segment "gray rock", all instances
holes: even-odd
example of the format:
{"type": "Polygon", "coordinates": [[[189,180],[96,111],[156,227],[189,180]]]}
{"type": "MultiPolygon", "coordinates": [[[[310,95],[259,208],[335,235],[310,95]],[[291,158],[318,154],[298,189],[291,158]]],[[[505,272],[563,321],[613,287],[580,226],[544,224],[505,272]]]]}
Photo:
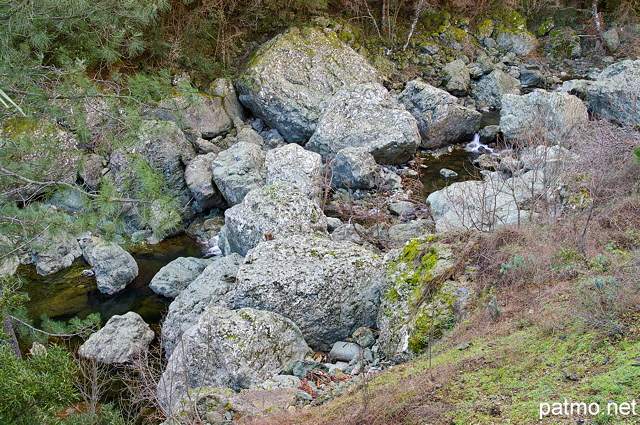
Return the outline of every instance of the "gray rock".
{"type": "Polygon", "coordinates": [[[226,114],[231,120],[232,122],[237,119],[244,120],[246,116],[245,111],[239,101],[238,96],[232,81],[228,78],[217,78],[210,86],[209,90],[213,96],[221,98],[224,110],[226,114]]]}
{"type": "Polygon", "coordinates": [[[502,97],[502,107],[500,119],[500,129],[507,140],[525,140],[535,131],[536,137],[540,137],[553,143],[558,143],[566,140],[573,135],[575,130],[588,122],[587,108],[579,98],[564,92],[549,92],[538,90],[522,96],[507,94],[502,97]]]}
{"type": "Polygon", "coordinates": [[[174,298],[185,288],[199,276],[202,272],[211,262],[211,260],[189,257],[179,257],[166,265],[159,270],[152,279],[149,286],[155,293],[170,298],[174,298]]]}
{"type": "Polygon", "coordinates": [[[501,31],[497,34],[496,41],[499,47],[518,56],[524,56],[528,55],[536,49],[538,45],[537,37],[531,33],[525,30],[518,30],[516,31],[501,31]]]}
{"type": "Polygon", "coordinates": [[[356,358],[362,357],[363,353],[362,347],[357,344],[348,342],[340,341],[336,341],[332,347],[328,355],[329,361],[344,361],[349,362],[356,358]]]}
{"type": "Polygon", "coordinates": [[[374,158],[366,147],[348,147],[340,150],[330,164],[330,171],[332,178],[331,182],[334,187],[343,188],[351,190],[375,188],[377,183],[381,183],[380,172],[380,167],[376,162],[374,158]]]}
{"type": "Polygon", "coordinates": [[[196,325],[192,326],[182,337],[180,345],[174,350],[158,385],[158,400],[165,410],[171,410],[184,393],[192,389],[203,387],[227,387],[237,391],[258,384],[281,371],[283,366],[292,361],[304,359],[311,352],[295,323],[288,319],[272,312],[249,309],[232,310],[212,305],[202,315],[196,325]]]}
{"type": "Polygon", "coordinates": [[[264,389],[287,388],[297,388],[302,384],[299,378],[293,375],[276,375],[259,384],[253,385],[252,384],[251,389],[264,389]]]}
{"type": "Polygon", "coordinates": [[[213,182],[212,165],[218,154],[212,152],[204,155],[199,155],[190,161],[185,170],[184,176],[186,184],[196,200],[199,210],[202,211],[213,208],[219,208],[225,206],[226,204],[220,192],[213,182]]]}
{"type": "Polygon", "coordinates": [[[199,94],[193,94],[186,96],[180,96],[161,102],[153,112],[153,114],[157,119],[174,122],[183,130],[189,129],[194,132],[196,137],[201,137],[205,139],[211,139],[219,135],[223,135],[230,131],[233,127],[232,117],[229,116],[225,110],[223,98],[199,94]]]}
{"type": "Polygon", "coordinates": [[[479,138],[480,142],[485,144],[491,142],[495,141],[498,136],[500,132],[500,127],[497,125],[488,125],[481,129],[479,133],[479,138]]]}
{"type": "Polygon", "coordinates": [[[394,224],[388,231],[388,239],[395,248],[403,245],[410,240],[430,234],[435,233],[435,222],[427,219],[417,219],[404,223],[394,224]]]}
{"type": "Polygon", "coordinates": [[[89,197],[85,194],[69,187],[68,189],[64,189],[58,190],[49,197],[44,203],[55,207],[60,210],[66,211],[72,215],[85,213],[90,203],[89,197]]]}
{"type": "Polygon", "coordinates": [[[446,87],[445,87],[448,92],[455,96],[465,96],[469,93],[470,87],[470,73],[466,63],[459,59],[445,65],[443,70],[445,74],[446,87]]]}
{"type": "Polygon", "coordinates": [[[352,335],[354,341],[361,347],[365,348],[369,348],[373,346],[376,340],[374,332],[369,328],[363,327],[359,327],[352,335]]]}
{"type": "Polygon", "coordinates": [[[220,305],[226,307],[233,307],[233,291],[235,287],[236,275],[243,258],[235,253],[224,257],[215,257],[212,261],[195,280],[182,290],[170,305],[167,315],[162,325],[162,341],[165,354],[169,357],[180,340],[183,333],[196,323],[204,311],[211,305],[220,305]]]}
{"type": "Polygon", "coordinates": [[[241,142],[234,145],[219,154],[212,164],[212,176],[214,181],[227,203],[231,206],[239,204],[250,190],[262,187],[265,183],[266,174],[264,166],[266,153],[257,145],[253,143],[241,142]]]}
{"type": "Polygon", "coordinates": [[[237,144],[241,142],[252,143],[261,146],[265,143],[261,135],[257,132],[250,126],[243,126],[238,129],[236,139],[237,144]]]}
{"type": "Polygon", "coordinates": [[[585,101],[587,100],[589,87],[592,82],[588,80],[568,80],[570,81],[565,81],[559,89],[560,90],[576,96],[585,101]]]}
{"type": "Polygon", "coordinates": [[[36,270],[39,275],[47,276],[70,266],[74,260],[83,254],[76,238],[63,231],[55,233],[50,231],[46,231],[35,239],[27,250],[30,257],[30,262],[36,265],[36,270]]]}
{"type": "Polygon", "coordinates": [[[476,79],[480,79],[484,75],[489,74],[494,69],[494,65],[491,59],[488,55],[482,52],[478,56],[475,62],[467,66],[472,78],[476,79]]]}
{"type": "Polygon", "coordinates": [[[271,127],[276,129],[289,142],[306,142],[314,132],[319,117],[323,111],[325,102],[341,87],[361,83],[382,81],[375,69],[361,56],[341,41],[332,31],[307,27],[305,28],[292,28],[261,46],[252,59],[247,69],[237,82],[240,101],[271,127]]]}
{"type": "Polygon", "coordinates": [[[340,227],[343,223],[339,218],[329,217],[327,217],[327,229],[330,234],[340,227]]]}
{"type": "Polygon", "coordinates": [[[105,241],[96,237],[87,236],[83,237],[79,240],[82,251],[83,258],[92,266],[95,273],[97,285],[100,292],[110,295],[120,291],[133,281],[138,274],[138,267],[133,257],[116,243],[105,241]]]}
{"type": "Polygon", "coordinates": [[[102,176],[102,171],[104,167],[103,162],[104,158],[102,156],[95,154],[87,154],[81,160],[79,173],[85,185],[93,190],[97,189],[100,183],[102,176]]]}
{"type": "Polygon", "coordinates": [[[79,349],[78,354],[84,358],[96,360],[103,363],[110,364],[119,364],[130,363],[139,355],[147,349],[154,337],[154,333],[150,328],[138,314],[134,312],[129,312],[123,315],[115,315],[110,318],[102,329],[92,334],[87,340],[79,349]]]}
{"type": "Polygon", "coordinates": [[[266,175],[266,184],[272,184],[280,181],[292,183],[297,186],[303,194],[320,205],[322,204],[323,188],[323,172],[322,159],[319,154],[306,150],[297,144],[293,143],[271,150],[267,153],[265,161],[266,175]]]}
{"type": "Polygon", "coordinates": [[[519,67],[520,73],[519,80],[522,85],[528,87],[545,87],[546,79],[539,66],[537,65],[532,65],[526,64],[519,67]]]}
{"type": "Polygon", "coordinates": [[[458,173],[450,169],[447,168],[443,168],[439,170],[439,174],[444,178],[447,179],[454,178],[458,176],[458,173]]]}
{"type": "Polygon", "coordinates": [[[391,213],[398,216],[402,216],[409,212],[414,210],[416,206],[414,203],[407,201],[396,201],[398,202],[393,202],[389,204],[388,208],[391,213]]]}
{"type": "Polygon", "coordinates": [[[219,243],[223,253],[228,254],[234,252],[244,255],[252,248],[262,241],[272,238],[282,238],[294,234],[315,234],[328,237],[326,217],[316,202],[312,201],[291,183],[281,181],[249,192],[243,202],[225,211],[225,224],[222,228],[219,235],[220,239],[219,243]]]}
{"type": "Polygon", "coordinates": [[[306,146],[309,150],[317,152],[324,156],[332,156],[345,147],[366,147],[379,164],[399,164],[407,161],[413,157],[419,144],[420,138],[416,121],[388,92],[382,85],[375,83],[368,83],[342,88],[330,99],[317,124],[316,129],[306,146]]]}
{"type": "Polygon", "coordinates": [[[308,235],[296,235],[286,238],[263,242],[248,253],[244,264],[238,272],[238,284],[235,302],[236,308],[247,306],[277,312],[295,321],[301,329],[311,347],[320,350],[327,350],[335,341],[346,339],[360,326],[374,327],[379,296],[377,279],[379,259],[376,255],[356,245],[346,242],[335,242],[327,238],[308,235]]]}
{"type": "Polygon", "coordinates": [[[626,60],[607,67],[588,88],[588,106],[599,118],[613,121],[626,126],[635,126],[640,125],[640,60],[626,60]]]}
{"type": "Polygon", "coordinates": [[[614,27],[606,31],[601,34],[602,39],[611,52],[615,52],[619,49],[620,45],[620,38],[618,34],[617,29],[614,27]]]}
{"type": "Polygon", "coordinates": [[[398,99],[417,120],[421,138],[420,147],[425,148],[434,148],[470,139],[479,128],[480,124],[481,114],[457,103],[457,99],[448,93],[419,80],[410,81],[398,99]]]}
{"type": "Polygon", "coordinates": [[[504,94],[520,94],[520,82],[515,78],[500,70],[496,69],[481,79],[477,84],[473,92],[473,97],[479,102],[490,108],[498,109],[502,107],[501,99],[504,94]]]}
{"type": "Polygon", "coordinates": [[[292,373],[290,374],[301,379],[308,377],[307,376],[308,372],[321,370],[326,371],[327,369],[325,365],[321,363],[313,361],[295,361],[287,365],[286,371],[292,373]]]}
{"type": "Polygon", "coordinates": [[[331,236],[332,240],[339,242],[341,241],[346,242],[351,242],[357,245],[364,247],[373,251],[377,250],[366,240],[362,237],[368,233],[365,228],[359,224],[347,223],[341,225],[336,229],[332,232],[331,236]]]}

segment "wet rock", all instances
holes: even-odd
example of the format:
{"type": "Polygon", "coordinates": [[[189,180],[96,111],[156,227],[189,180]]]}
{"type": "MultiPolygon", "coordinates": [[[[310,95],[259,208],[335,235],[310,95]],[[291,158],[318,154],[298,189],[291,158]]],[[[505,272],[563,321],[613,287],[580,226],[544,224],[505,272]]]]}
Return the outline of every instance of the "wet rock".
{"type": "Polygon", "coordinates": [[[225,255],[233,252],[244,255],[252,248],[258,245],[261,241],[286,237],[293,234],[316,234],[328,237],[326,217],[316,202],[312,201],[295,186],[288,182],[281,181],[249,192],[241,203],[225,211],[225,223],[220,232],[220,246],[225,255]]]}
{"type": "Polygon", "coordinates": [[[212,305],[202,314],[197,323],[182,335],[181,342],[172,353],[165,371],[158,385],[158,396],[160,404],[166,409],[171,409],[184,393],[192,389],[203,387],[225,387],[238,390],[258,384],[281,371],[284,365],[292,361],[304,359],[310,352],[296,324],[290,320],[275,313],[247,308],[232,310],[212,305]]]}
{"type": "Polygon", "coordinates": [[[138,314],[133,312],[129,312],[123,315],[116,315],[111,317],[102,329],[92,334],[87,340],[78,350],[78,354],[84,358],[96,360],[103,363],[110,364],[118,364],[129,363],[147,349],[154,337],[154,333],[138,314]]]}
{"type": "Polygon", "coordinates": [[[502,108],[501,99],[504,94],[520,94],[520,82],[516,79],[503,71],[496,69],[489,74],[483,77],[477,84],[473,92],[473,98],[480,103],[490,108],[497,109],[502,108]]]}
{"type": "Polygon", "coordinates": [[[217,156],[216,152],[203,155],[199,155],[190,161],[185,170],[185,181],[189,189],[193,195],[198,205],[198,210],[203,211],[212,208],[217,208],[222,207],[226,204],[221,194],[213,182],[212,173],[212,165],[217,156]]]}
{"type": "Polygon", "coordinates": [[[531,93],[521,96],[507,94],[503,96],[500,123],[501,130],[507,140],[526,139],[534,130],[538,136],[555,143],[568,139],[578,127],[587,123],[588,119],[587,109],[583,102],[577,97],[564,92],[546,92],[539,89],[531,93]]]}
{"type": "Polygon", "coordinates": [[[374,68],[361,56],[341,41],[332,31],[309,27],[304,28],[293,28],[267,42],[256,52],[247,69],[237,83],[240,101],[271,127],[277,129],[288,142],[306,142],[312,135],[325,104],[334,93],[342,87],[369,82],[379,82],[380,78],[374,68]]]}
{"type": "Polygon", "coordinates": [[[349,242],[336,242],[326,238],[309,235],[295,235],[286,238],[263,242],[248,253],[244,264],[238,272],[238,283],[235,304],[236,308],[252,307],[276,312],[295,321],[300,327],[307,341],[314,349],[326,351],[335,341],[347,339],[360,326],[374,327],[379,294],[377,277],[379,258],[369,251],[349,242]]]}
{"type": "Polygon", "coordinates": [[[400,95],[399,100],[417,120],[421,138],[420,147],[425,148],[433,148],[470,139],[479,128],[481,116],[478,112],[458,104],[456,98],[448,93],[419,80],[414,80],[408,83],[404,91],[400,95]]]}
{"type": "Polygon", "coordinates": [[[281,147],[276,148],[267,152],[265,163],[266,173],[266,183],[270,184],[282,181],[291,183],[298,187],[298,189],[310,199],[321,205],[323,192],[323,169],[321,156],[317,153],[306,150],[297,144],[292,143],[281,147]]]}
{"type": "Polygon", "coordinates": [[[198,277],[211,261],[206,259],[187,257],[180,257],[161,268],[152,279],[149,286],[155,293],[170,298],[174,298],[185,288],[198,277]]]}
{"type": "Polygon", "coordinates": [[[220,153],[212,163],[212,176],[215,183],[222,194],[228,205],[233,206],[239,204],[250,190],[260,188],[265,184],[266,174],[264,166],[266,153],[257,145],[253,143],[241,142],[235,144],[228,149],[220,153]]]}
{"type": "Polygon", "coordinates": [[[333,156],[339,151],[347,147],[366,147],[379,164],[400,164],[412,158],[420,141],[418,129],[415,119],[399,104],[390,95],[382,85],[375,83],[370,83],[345,87],[339,90],[328,102],[318,121],[315,131],[305,147],[324,156],[333,156]]]}
{"type": "Polygon", "coordinates": [[[83,236],[79,240],[82,251],[83,258],[92,266],[94,271],[98,288],[100,292],[110,295],[120,291],[133,281],[138,274],[138,268],[137,264],[131,255],[117,244],[112,242],[105,241],[97,237],[83,236]]]}
{"type": "Polygon", "coordinates": [[[220,305],[226,307],[231,307],[233,303],[233,291],[235,287],[237,270],[244,259],[235,253],[224,257],[215,257],[211,263],[186,288],[182,290],[170,305],[167,315],[162,325],[162,341],[166,356],[170,356],[176,346],[179,342],[182,334],[197,322],[204,311],[211,305],[220,305]]]}

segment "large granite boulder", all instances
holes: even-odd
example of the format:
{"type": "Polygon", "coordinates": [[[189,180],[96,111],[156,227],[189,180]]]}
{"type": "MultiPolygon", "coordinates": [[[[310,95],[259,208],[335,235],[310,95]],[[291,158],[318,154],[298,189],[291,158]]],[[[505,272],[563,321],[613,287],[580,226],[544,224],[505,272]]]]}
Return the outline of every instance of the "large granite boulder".
{"type": "Polygon", "coordinates": [[[326,217],[316,202],[311,200],[291,183],[281,181],[249,192],[241,203],[225,211],[225,224],[221,229],[219,235],[219,245],[225,255],[233,252],[244,255],[251,249],[263,241],[272,238],[282,238],[294,234],[315,234],[328,237],[326,217]]]}
{"type": "Polygon", "coordinates": [[[189,189],[193,195],[197,203],[198,209],[202,211],[213,208],[219,208],[226,205],[221,193],[213,182],[212,165],[218,155],[215,153],[211,152],[204,155],[198,155],[189,162],[185,170],[185,181],[189,189]]]}
{"type": "Polygon", "coordinates": [[[321,205],[322,200],[323,188],[323,172],[322,159],[319,154],[306,150],[297,144],[292,143],[281,147],[273,149],[268,152],[265,159],[266,177],[266,183],[270,184],[282,181],[291,183],[297,186],[304,195],[321,205]]]}
{"type": "Polygon", "coordinates": [[[434,148],[471,139],[474,133],[479,131],[481,114],[476,111],[458,104],[457,98],[442,90],[432,86],[420,80],[413,80],[408,83],[399,98],[400,102],[405,105],[408,111],[416,118],[421,137],[421,148],[434,148]]]}
{"type": "Polygon", "coordinates": [[[607,67],[597,78],[594,82],[588,85],[588,106],[599,118],[613,121],[622,125],[631,126],[640,126],[640,60],[626,60],[607,67]]]}
{"type": "Polygon", "coordinates": [[[310,150],[317,152],[324,156],[333,156],[340,150],[347,147],[366,147],[379,164],[398,164],[406,162],[413,157],[420,142],[420,138],[416,121],[411,114],[394,99],[382,85],[375,83],[367,83],[342,88],[330,99],[316,126],[316,130],[306,146],[310,150]]]}
{"type": "Polygon", "coordinates": [[[496,38],[496,42],[499,47],[518,56],[526,56],[534,52],[538,45],[538,41],[534,34],[523,29],[519,29],[515,31],[511,30],[498,30],[496,38]]]}
{"type": "Polygon", "coordinates": [[[248,142],[240,142],[235,144],[228,149],[220,153],[212,163],[212,172],[213,180],[225,199],[227,203],[231,206],[239,204],[250,190],[262,187],[265,183],[265,170],[264,166],[266,153],[256,144],[248,142]]]}
{"type": "Polygon", "coordinates": [[[36,238],[30,246],[27,251],[30,257],[29,261],[35,265],[37,273],[44,276],[50,275],[58,271],[71,266],[74,260],[82,255],[82,251],[75,237],[63,231],[55,232],[47,231],[36,238]]]}
{"type": "Polygon", "coordinates": [[[447,63],[444,67],[446,85],[445,87],[448,92],[455,96],[465,96],[469,93],[470,87],[470,78],[471,80],[470,72],[465,62],[460,59],[447,63]]]}
{"type": "Polygon", "coordinates": [[[495,69],[489,74],[481,78],[472,93],[475,100],[481,104],[479,106],[495,109],[501,109],[501,99],[504,94],[520,94],[520,89],[521,85],[520,81],[501,70],[495,69]]]}
{"type": "Polygon", "coordinates": [[[323,111],[325,102],[341,87],[361,83],[382,81],[375,69],[361,56],[341,41],[333,31],[309,27],[304,28],[292,28],[261,46],[250,61],[248,66],[237,82],[240,101],[256,115],[261,118],[271,127],[276,129],[289,142],[306,142],[314,132],[318,118],[323,111]]]}
{"type": "Polygon", "coordinates": [[[233,291],[235,287],[236,275],[243,258],[235,253],[224,257],[215,257],[209,265],[186,288],[181,291],[170,305],[167,315],[162,325],[162,341],[166,356],[170,356],[176,346],[179,342],[182,334],[196,323],[204,311],[211,305],[220,305],[229,308],[233,306],[233,291]]]}
{"type": "Polygon", "coordinates": [[[122,290],[138,276],[138,267],[136,262],[132,256],[125,250],[115,243],[106,241],[96,237],[86,236],[82,236],[79,240],[82,251],[83,258],[91,265],[95,274],[98,289],[102,293],[111,295],[122,290]]]}
{"type": "Polygon", "coordinates": [[[312,235],[295,235],[288,237],[262,242],[248,253],[244,264],[239,268],[235,308],[251,307],[276,312],[294,321],[301,329],[309,345],[315,349],[328,351],[334,342],[347,339],[359,326],[374,327],[379,300],[379,257],[367,250],[349,242],[336,242],[326,238],[312,235]]]}
{"type": "Polygon", "coordinates": [[[564,92],[547,92],[540,89],[522,96],[507,94],[502,97],[502,108],[500,114],[500,129],[507,140],[525,140],[533,134],[553,143],[560,143],[573,133],[576,128],[588,122],[588,116],[587,109],[583,102],[577,97],[564,92]]]}
{"type": "Polygon", "coordinates": [[[152,291],[160,295],[170,298],[174,298],[185,288],[199,276],[206,267],[210,264],[212,260],[199,258],[187,257],[179,257],[166,265],[159,270],[152,279],[149,286],[152,291]]]}
{"type": "Polygon", "coordinates": [[[92,334],[82,346],[78,349],[78,354],[84,358],[96,360],[103,363],[110,364],[120,364],[129,363],[148,348],[155,335],[151,329],[137,313],[133,312],[129,312],[123,315],[116,315],[111,317],[102,329],[92,334]]]}
{"type": "Polygon", "coordinates": [[[178,347],[174,350],[158,385],[158,399],[165,410],[171,411],[186,391],[202,387],[229,388],[237,391],[262,382],[279,372],[290,362],[303,360],[311,351],[305,342],[299,329],[294,322],[276,313],[248,308],[232,310],[217,306],[211,306],[202,314],[197,323],[184,334],[178,347]]]}

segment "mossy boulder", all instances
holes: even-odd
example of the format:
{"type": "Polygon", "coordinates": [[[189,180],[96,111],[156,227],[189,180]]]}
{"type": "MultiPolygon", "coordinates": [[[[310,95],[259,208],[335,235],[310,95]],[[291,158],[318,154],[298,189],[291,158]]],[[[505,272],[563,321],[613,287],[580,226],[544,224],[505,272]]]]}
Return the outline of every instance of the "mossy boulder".
{"type": "Polygon", "coordinates": [[[563,58],[573,58],[578,57],[582,54],[580,39],[576,31],[569,27],[562,27],[551,30],[549,34],[549,47],[552,55],[563,58]]]}
{"type": "Polygon", "coordinates": [[[385,275],[383,279],[381,301],[378,317],[378,324],[380,331],[378,342],[381,352],[389,358],[401,361],[407,360],[413,356],[418,355],[426,349],[430,341],[438,340],[445,331],[453,326],[457,319],[456,312],[460,310],[460,302],[466,298],[469,292],[460,282],[442,279],[455,263],[455,256],[450,246],[440,243],[437,235],[410,241],[403,248],[390,251],[385,257],[384,262],[385,275]]]}
{"type": "Polygon", "coordinates": [[[314,132],[319,116],[323,112],[325,102],[339,89],[345,86],[369,82],[381,82],[381,78],[373,67],[360,55],[347,45],[331,30],[311,27],[299,28],[295,27],[288,30],[266,43],[254,54],[237,83],[240,101],[256,115],[281,133],[287,141],[305,143],[314,132]]]}
{"type": "Polygon", "coordinates": [[[509,52],[512,52],[519,56],[526,56],[533,52],[538,47],[538,41],[535,35],[527,30],[527,22],[524,16],[513,10],[503,12],[499,18],[500,23],[496,28],[494,34],[497,43],[499,47],[509,52]]]}

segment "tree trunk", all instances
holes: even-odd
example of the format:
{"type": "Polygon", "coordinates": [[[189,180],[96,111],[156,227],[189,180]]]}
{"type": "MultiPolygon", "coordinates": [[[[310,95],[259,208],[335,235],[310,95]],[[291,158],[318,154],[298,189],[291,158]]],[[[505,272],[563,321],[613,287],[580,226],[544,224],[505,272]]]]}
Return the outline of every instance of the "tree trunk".
{"type": "Polygon", "coordinates": [[[22,357],[19,346],[15,331],[11,322],[10,316],[4,313],[3,325],[7,334],[10,343],[15,356],[21,359],[22,357]]]}

